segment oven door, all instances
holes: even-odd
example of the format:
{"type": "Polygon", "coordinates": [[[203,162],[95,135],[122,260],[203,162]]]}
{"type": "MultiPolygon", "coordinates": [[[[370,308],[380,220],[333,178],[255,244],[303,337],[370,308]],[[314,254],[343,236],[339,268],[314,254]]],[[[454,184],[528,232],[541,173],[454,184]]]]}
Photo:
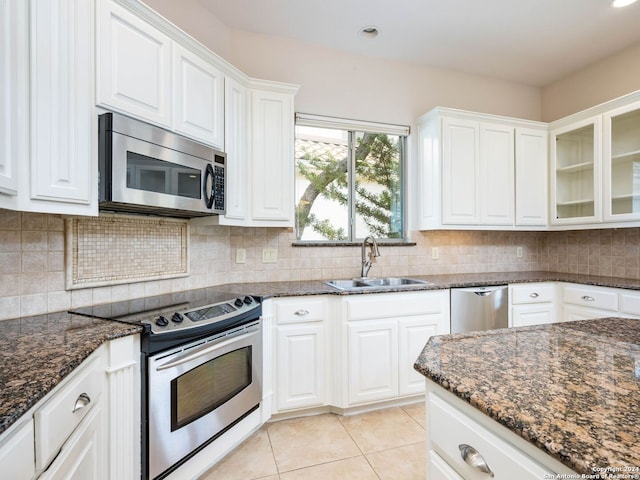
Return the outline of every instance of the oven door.
{"type": "Polygon", "coordinates": [[[259,405],[262,395],[262,321],[258,320],[226,332],[149,357],[148,365],[148,466],[149,478],[155,478],[195,452],[259,405]]]}
{"type": "Polygon", "coordinates": [[[213,204],[214,172],[212,162],[151,143],[120,134],[112,131],[112,142],[111,161],[105,164],[111,175],[111,203],[145,206],[170,210],[177,210],[207,213],[213,213],[213,204]]]}

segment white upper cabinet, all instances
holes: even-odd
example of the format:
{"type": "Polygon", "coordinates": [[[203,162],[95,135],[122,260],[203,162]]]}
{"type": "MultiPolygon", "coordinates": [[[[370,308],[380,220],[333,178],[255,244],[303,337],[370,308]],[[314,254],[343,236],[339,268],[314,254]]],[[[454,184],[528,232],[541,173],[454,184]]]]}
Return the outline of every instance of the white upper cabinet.
{"type": "Polygon", "coordinates": [[[192,220],[198,224],[292,227],[294,219],[293,181],[294,177],[294,97],[298,86],[251,79],[177,28],[142,3],[134,0],[99,0],[98,24],[97,105],[158,125],[223,151],[227,154],[226,177],[226,214],[192,220]]]}
{"type": "MultiPolygon", "coordinates": [[[[2,0],[0,4],[0,193],[11,195],[16,195],[18,190],[18,159],[28,155],[28,117],[26,113],[28,109],[28,62],[29,56],[28,3],[23,0],[2,0]]],[[[10,201],[16,200],[4,199],[10,201]]]]}
{"type": "Polygon", "coordinates": [[[514,221],[514,130],[513,126],[485,123],[480,123],[480,164],[479,189],[481,193],[481,223],[487,225],[513,225],[514,221]]]}
{"type": "Polygon", "coordinates": [[[552,205],[553,211],[551,217],[551,224],[574,224],[600,222],[602,218],[601,211],[601,116],[595,116],[553,129],[551,133],[551,179],[552,205]]]}
{"type": "Polygon", "coordinates": [[[98,27],[97,104],[108,109],[118,111],[176,132],[224,151],[224,72],[215,64],[213,53],[205,51],[203,56],[199,50],[187,48],[142,16],[111,0],[99,0],[100,8],[98,27]]]}
{"type": "Polygon", "coordinates": [[[442,199],[443,203],[442,222],[446,224],[477,224],[480,220],[480,194],[478,182],[480,171],[479,122],[453,118],[442,118],[442,142],[443,172],[442,199]]]}
{"type": "Polygon", "coordinates": [[[210,63],[178,44],[174,43],[173,48],[173,67],[174,119],[174,131],[186,135],[211,145],[220,149],[224,149],[224,76],[221,71],[210,63]]]}
{"type": "Polygon", "coordinates": [[[97,125],[94,108],[94,2],[82,0],[19,1],[9,0],[0,2],[4,26],[2,30],[0,90],[2,94],[2,112],[0,116],[2,158],[0,162],[0,194],[0,208],[49,213],[88,215],[97,215],[97,168],[96,133],[97,125]]]}
{"type": "Polygon", "coordinates": [[[226,175],[227,184],[226,209],[225,215],[217,217],[221,224],[242,224],[247,218],[247,197],[246,186],[249,173],[249,149],[248,143],[249,139],[248,124],[248,88],[241,82],[228,76],[225,83],[225,141],[227,158],[226,175]]]}
{"type": "Polygon", "coordinates": [[[96,143],[94,139],[96,130],[93,95],[94,17],[93,3],[85,0],[53,0],[45,2],[31,0],[32,59],[31,74],[31,199],[90,205],[96,187],[94,163],[96,143]]]}
{"type": "Polygon", "coordinates": [[[548,136],[546,128],[540,129],[522,128],[518,127],[515,131],[515,217],[516,225],[525,226],[546,226],[548,222],[548,136]]]}
{"type": "Polygon", "coordinates": [[[541,123],[449,109],[437,108],[419,119],[419,169],[418,176],[419,208],[418,223],[420,229],[457,228],[481,228],[489,226],[498,229],[534,228],[543,230],[547,225],[547,174],[547,126],[541,123]]]}
{"type": "Polygon", "coordinates": [[[289,227],[293,226],[294,195],[293,191],[294,181],[294,113],[293,94],[256,88],[251,90],[251,107],[252,125],[251,129],[252,169],[251,175],[252,191],[252,219],[259,222],[266,221],[289,227]]]}
{"type": "Polygon", "coordinates": [[[603,198],[604,220],[612,222],[635,220],[640,220],[640,102],[635,102],[603,114],[603,198]]]}
{"type": "Polygon", "coordinates": [[[171,41],[169,37],[143,19],[111,0],[99,0],[98,34],[97,91],[97,101],[98,105],[132,115],[168,128],[172,127],[171,50],[171,41]]]}

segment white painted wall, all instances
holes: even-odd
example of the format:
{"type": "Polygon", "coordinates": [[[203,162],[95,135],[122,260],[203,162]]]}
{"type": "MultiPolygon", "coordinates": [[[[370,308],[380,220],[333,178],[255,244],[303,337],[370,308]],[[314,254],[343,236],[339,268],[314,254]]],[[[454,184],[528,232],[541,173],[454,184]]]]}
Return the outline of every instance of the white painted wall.
{"type": "Polygon", "coordinates": [[[301,87],[296,97],[296,110],[309,113],[411,125],[417,117],[436,106],[444,106],[538,120],[540,116],[540,89],[533,87],[480,76],[433,68],[411,63],[384,60],[322,48],[287,39],[246,32],[234,31],[232,38],[232,63],[250,76],[299,84],[301,87]]]}
{"type": "Polygon", "coordinates": [[[411,125],[417,117],[436,106],[443,106],[536,120],[541,119],[541,92],[539,88],[485,77],[401,62],[387,61],[361,55],[349,54],[283,38],[235,30],[226,26],[196,0],[144,0],[147,4],[215,52],[252,77],[301,85],[295,104],[296,111],[349,118],[411,125]]]}
{"type": "Polygon", "coordinates": [[[562,79],[547,86],[542,89],[542,121],[552,121],[640,89],[640,43],[573,73],[562,79]]]}
{"type": "Polygon", "coordinates": [[[207,46],[217,54],[230,62],[229,56],[231,39],[231,30],[208,10],[197,0],[141,0],[146,4],[203,44],[207,46]]]}

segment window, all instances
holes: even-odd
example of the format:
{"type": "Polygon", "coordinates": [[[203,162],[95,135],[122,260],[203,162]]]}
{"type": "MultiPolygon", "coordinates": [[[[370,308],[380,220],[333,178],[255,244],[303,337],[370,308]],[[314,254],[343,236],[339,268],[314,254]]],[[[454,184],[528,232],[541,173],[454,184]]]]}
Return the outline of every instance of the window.
{"type": "Polygon", "coordinates": [[[371,235],[380,240],[403,240],[405,235],[404,200],[404,180],[406,139],[409,132],[408,127],[344,120],[300,114],[296,114],[296,231],[298,242],[354,242],[371,235]]]}

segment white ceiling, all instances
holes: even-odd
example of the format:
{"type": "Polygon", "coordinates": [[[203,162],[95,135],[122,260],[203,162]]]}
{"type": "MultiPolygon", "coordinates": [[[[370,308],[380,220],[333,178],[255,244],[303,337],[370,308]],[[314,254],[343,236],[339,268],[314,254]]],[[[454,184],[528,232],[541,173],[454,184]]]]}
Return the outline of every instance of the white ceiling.
{"type": "Polygon", "coordinates": [[[324,47],[389,59],[394,59],[499,78],[537,86],[544,86],[576,70],[640,41],[640,2],[621,9],[613,9],[608,0],[286,0],[200,0],[218,19],[231,28],[291,38],[324,47]],[[375,24],[382,32],[375,40],[364,40],[358,37],[359,28],[375,24]]]}

